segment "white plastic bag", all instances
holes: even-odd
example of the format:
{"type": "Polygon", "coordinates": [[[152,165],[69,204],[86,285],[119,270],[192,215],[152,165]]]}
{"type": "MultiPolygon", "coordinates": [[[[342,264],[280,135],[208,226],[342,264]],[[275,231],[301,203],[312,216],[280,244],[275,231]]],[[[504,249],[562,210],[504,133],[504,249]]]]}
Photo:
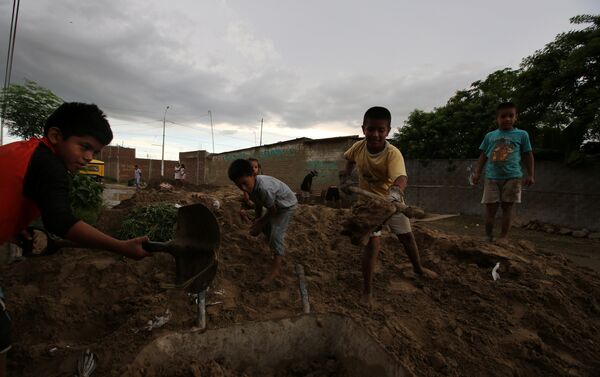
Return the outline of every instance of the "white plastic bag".
{"type": "Polygon", "coordinates": [[[492,270],[492,276],[494,281],[498,281],[496,280],[500,279],[500,276],[497,271],[499,269],[500,265],[500,264],[498,261],[492,270]]]}

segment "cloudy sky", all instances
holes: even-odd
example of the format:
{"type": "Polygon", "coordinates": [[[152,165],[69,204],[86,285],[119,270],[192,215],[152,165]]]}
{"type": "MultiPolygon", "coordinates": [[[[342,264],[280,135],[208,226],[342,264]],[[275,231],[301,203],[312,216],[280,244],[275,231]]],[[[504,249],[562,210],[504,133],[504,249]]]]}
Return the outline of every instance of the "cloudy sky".
{"type": "MultiPolygon", "coordinates": [[[[358,134],[362,115],[371,105],[384,105],[392,111],[394,127],[401,126],[409,113],[416,108],[428,110],[441,105],[456,91],[498,69],[518,66],[522,58],[541,48],[559,33],[571,29],[568,19],[574,15],[600,12],[600,2],[593,0],[422,1],[392,0],[298,0],[129,1],[22,0],[20,9],[12,81],[20,84],[26,77],[50,89],[65,100],[97,103],[108,115],[115,134],[115,143],[137,148],[138,157],[160,158],[163,116],[166,108],[166,158],[176,159],[178,152],[201,149],[212,151],[209,109],[213,114],[215,151],[221,152],[255,145],[260,137],[260,119],[264,118],[263,144],[303,136],[314,138],[358,134]]],[[[2,67],[6,56],[12,1],[0,1],[0,52],[2,67]]]]}

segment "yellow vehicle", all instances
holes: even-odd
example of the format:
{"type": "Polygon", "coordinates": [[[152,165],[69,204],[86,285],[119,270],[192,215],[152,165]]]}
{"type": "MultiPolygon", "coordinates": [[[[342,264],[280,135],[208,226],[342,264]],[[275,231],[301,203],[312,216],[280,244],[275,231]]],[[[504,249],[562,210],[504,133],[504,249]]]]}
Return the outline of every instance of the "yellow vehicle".
{"type": "Polygon", "coordinates": [[[91,160],[85,167],[79,170],[79,174],[89,175],[94,177],[100,183],[104,177],[105,167],[103,161],[97,160],[91,160]]]}

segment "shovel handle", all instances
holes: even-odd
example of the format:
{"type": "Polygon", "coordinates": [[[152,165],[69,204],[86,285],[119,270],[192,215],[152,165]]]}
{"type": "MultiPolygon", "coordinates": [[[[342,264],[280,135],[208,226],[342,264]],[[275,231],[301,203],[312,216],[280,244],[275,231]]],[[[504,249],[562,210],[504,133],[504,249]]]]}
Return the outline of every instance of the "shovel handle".
{"type": "MultiPolygon", "coordinates": [[[[398,211],[404,213],[408,218],[417,216],[425,214],[421,208],[409,206],[403,203],[393,202],[393,205],[395,205],[398,211]]],[[[387,200],[378,195],[358,187],[354,186],[348,186],[344,188],[348,191],[374,199],[381,201],[387,201],[387,200]]]]}
{"type": "Polygon", "coordinates": [[[145,251],[150,252],[166,252],[168,253],[170,249],[170,244],[166,242],[156,242],[148,241],[142,243],[142,247],[145,251]]]}

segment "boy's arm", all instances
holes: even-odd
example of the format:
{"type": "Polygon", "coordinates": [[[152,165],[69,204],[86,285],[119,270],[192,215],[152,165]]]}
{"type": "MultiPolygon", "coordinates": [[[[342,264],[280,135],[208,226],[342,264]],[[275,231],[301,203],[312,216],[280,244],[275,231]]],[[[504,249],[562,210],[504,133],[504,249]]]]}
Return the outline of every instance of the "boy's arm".
{"type": "Polygon", "coordinates": [[[350,177],[353,171],[356,166],[356,162],[352,160],[347,159],[346,162],[345,169],[346,173],[346,177],[350,177]]]}
{"type": "Polygon", "coordinates": [[[148,237],[145,236],[123,241],[114,238],[107,235],[88,224],[82,221],[78,221],[69,229],[65,235],[67,239],[81,246],[106,250],[137,260],[150,255],[142,247],[143,242],[149,241],[148,237]]]}
{"type": "Polygon", "coordinates": [[[387,199],[391,201],[398,201],[402,202],[404,196],[405,190],[407,186],[408,177],[403,175],[397,177],[392,185],[389,189],[389,193],[387,199]]]}
{"type": "Polygon", "coordinates": [[[522,156],[523,164],[524,164],[528,174],[524,180],[524,184],[527,186],[531,186],[535,183],[534,174],[534,159],[532,151],[531,151],[524,153],[522,156]]]}
{"type": "Polygon", "coordinates": [[[476,167],[472,180],[473,185],[477,185],[480,179],[483,169],[484,166],[487,160],[487,156],[485,154],[482,150],[478,159],[476,167]]]}

